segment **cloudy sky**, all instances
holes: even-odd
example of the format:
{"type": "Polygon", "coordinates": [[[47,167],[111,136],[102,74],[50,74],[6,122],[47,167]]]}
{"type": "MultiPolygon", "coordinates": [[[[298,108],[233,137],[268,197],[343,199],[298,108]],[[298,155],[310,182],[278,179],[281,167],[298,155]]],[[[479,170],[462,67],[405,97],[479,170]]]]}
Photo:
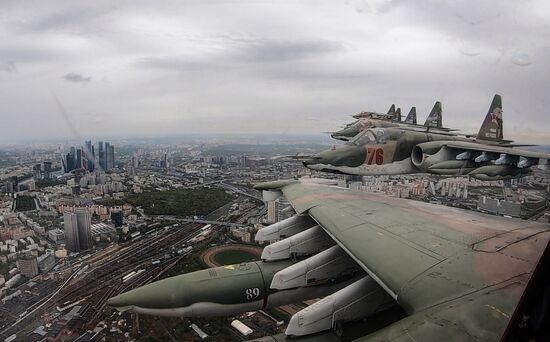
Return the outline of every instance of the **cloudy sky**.
{"type": "Polygon", "coordinates": [[[348,116],[363,110],[385,111],[393,101],[406,111],[413,105],[417,106],[419,118],[423,120],[435,100],[443,101],[444,125],[476,133],[494,93],[502,94],[504,103],[505,137],[527,142],[550,143],[550,86],[550,1],[404,1],[400,0],[264,1],[27,1],[2,0],[0,9],[0,139],[6,141],[26,138],[65,138],[79,135],[83,137],[182,134],[190,132],[219,133],[264,132],[268,133],[317,132],[330,130],[352,119],[348,116]]]}

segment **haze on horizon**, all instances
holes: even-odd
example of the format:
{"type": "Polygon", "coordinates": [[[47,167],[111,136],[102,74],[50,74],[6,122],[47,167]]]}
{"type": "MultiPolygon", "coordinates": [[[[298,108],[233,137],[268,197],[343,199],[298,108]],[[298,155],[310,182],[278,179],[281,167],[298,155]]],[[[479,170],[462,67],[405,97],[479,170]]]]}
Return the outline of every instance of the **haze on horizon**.
{"type": "Polygon", "coordinates": [[[530,143],[550,144],[550,122],[547,118],[550,47],[550,3],[542,0],[469,2],[428,0],[420,3],[399,0],[287,1],[111,1],[101,0],[90,2],[54,1],[3,1],[0,5],[0,87],[2,143],[25,138],[42,139],[75,138],[75,131],[82,137],[105,136],[169,135],[191,133],[313,133],[330,130],[352,120],[351,115],[363,110],[386,111],[391,103],[396,103],[406,114],[412,104],[417,106],[419,121],[423,121],[435,100],[443,101],[444,126],[460,128],[467,133],[477,132],[494,93],[503,95],[505,138],[530,143]],[[64,118],[54,98],[59,99],[68,119],[64,118]]]}

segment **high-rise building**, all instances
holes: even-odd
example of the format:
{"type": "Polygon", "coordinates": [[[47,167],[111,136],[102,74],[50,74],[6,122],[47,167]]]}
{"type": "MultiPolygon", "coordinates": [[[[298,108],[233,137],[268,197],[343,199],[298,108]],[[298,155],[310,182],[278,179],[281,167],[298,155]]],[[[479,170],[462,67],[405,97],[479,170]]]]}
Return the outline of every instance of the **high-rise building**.
{"type": "Polygon", "coordinates": [[[62,169],[64,173],[68,173],[67,172],[66,156],[65,155],[61,155],[61,161],[62,169]]]}
{"type": "Polygon", "coordinates": [[[267,220],[269,223],[273,223],[278,222],[279,207],[279,203],[280,204],[278,200],[274,200],[272,201],[268,201],[267,204],[267,220]]]}
{"type": "Polygon", "coordinates": [[[68,173],[75,169],[74,160],[74,159],[70,152],[65,156],[64,165],[64,172],[67,173],[68,173]]]}
{"type": "Polygon", "coordinates": [[[112,145],[108,142],[106,142],[105,145],[106,165],[105,170],[110,170],[113,168],[114,168],[115,161],[114,154],[114,146],[112,145]]]}
{"type": "Polygon", "coordinates": [[[138,168],[139,166],[139,159],[138,155],[134,153],[134,155],[132,157],[132,165],[134,168],[138,168]]]}
{"type": "Polygon", "coordinates": [[[86,141],[85,144],[85,152],[87,159],[87,167],[88,171],[93,172],[95,168],[95,151],[91,141],[86,141]]]}
{"type": "MultiPolygon", "coordinates": [[[[96,161],[95,160],[95,149],[90,140],[85,142],[85,146],[79,148],[71,147],[69,153],[63,158],[62,162],[65,173],[78,169],[86,170],[92,172],[95,170],[96,161]]],[[[104,157],[103,150],[103,143],[99,142],[100,152],[104,157]]],[[[100,154],[99,162],[101,163],[102,156],[100,154]]]]}
{"type": "Polygon", "coordinates": [[[79,252],[80,250],[77,219],[76,214],[68,212],[64,212],[64,228],[66,244],[66,249],[75,252],[79,252]]]}
{"type": "Polygon", "coordinates": [[[33,176],[35,180],[39,180],[41,177],[42,170],[41,168],[41,164],[35,164],[33,167],[33,176]]]}
{"type": "Polygon", "coordinates": [[[76,153],[76,149],[73,145],[73,147],[71,147],[69,152],[71,161],[71,165],[72,165],[71,171],[75,169],[76,167],[76,157],[77,159],[76,153]]]}
{"type": "Polygon", "coordinates": [[[93,242],[91,230],[91,215],[87,208],[76,208],[75,213],[65,212],[64,215],[65,237],[68,250],[75,252],[82,250],[90,249],[93,245],[93,242]]]}
{"type": "Polygon", "coordinates": [[[71,160],[71,156],[70,152],[65,155],[64,155],[63,159],[64,173],[69,173],[73,168],[73,164],[71,160]]]}
{"type": "Polygon", "coordinates": [[[17,176],[13,176],[9,178],[6,183],[6,192],[9,193],[13,193],[19,191],[18,177],[17,176]]]}
{"type": "Polygon", "coordinates": [[[111,146],[109,142],[105,142],[105,149],[104,153],[105,165],[104,169],[107,170],[108,170],[112,167],[111,166],[109,163],[109,159],[108,154],[109,154],[110,146],[111,146]]]}
{"type": "Polygon", "coordinates": [[[81,250],[85,250],[89,249],[93,247],[93,242],[91,228],[91,214],[87,208],[78,208],[74,211],[76,212],[78,229],[79,245],[81,250]]]}
{"type": "Polygon", "coordinates": [[[76,151],[76,161],[75,165],[77,169],[85,168],[83,166],[83,161],[84,155],[83,150],[82,148],[78,148],[76,151]]]}
{"type": "Polygon", "coordinates": [[[105,156],[106,156],[104,148],[104,144],[103,141],[99,141],[98,144],[98,161],[99,165],[102,170],[106,170],[106,161],[105,156]]]}
{"type": "Polygon", "coordinates": [[[108,153],[109,162],[111,166],[111,168],[114,168],[115,166],[115,158],[114,147],[112,144],[108,153]]]}
{"type": "Polygon", "coordinates": [[[241,167],[246,167],[250,166],[250,164],[247,156],[241,156],[239,162],[241,167]]]}
{"type": "Polygon", "coordinates": [[[118,228],[123,226],[123,215],[122,210],[111,210],[111,219],[113,224],[118,228]]]}
{"type": "Polygon", "coordinates": [[[85,146],[86,152],[87,154],[91,154],[92,150],[92,143],[89,139],[88,141],[85,141],[85,146]]]}
{"type": "Polygon", "coordinates": [[[87,159],[86,154],[84,148],[80,148],[76,150],[76,163],[75,168],[78,169],[82,169],[87,170],[87,159]]]}
{"type": "Polygon", "coordinates": [[[38,275],[39,273],[38,265],[36,257],[27,257],[19,259],[16,262],[17,267],[21,274],[25,276],[25,277],[32,278],[38,275]]]}
{"type": "Polygon", "coordinates": [[[43,174],[43,178],[46,179],[51,179],[52,177],[52,163],[48,161],[45,161],[43,164],[43,170],[44,170],[43,174]]]}

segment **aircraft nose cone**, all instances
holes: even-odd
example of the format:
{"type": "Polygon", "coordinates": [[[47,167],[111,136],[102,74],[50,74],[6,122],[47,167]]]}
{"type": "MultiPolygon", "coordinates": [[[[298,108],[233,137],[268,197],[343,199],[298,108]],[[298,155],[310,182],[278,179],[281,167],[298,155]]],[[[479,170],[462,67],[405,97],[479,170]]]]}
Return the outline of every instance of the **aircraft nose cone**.
{"type": "Polygon", "coordinates": [[[307,167],[309,165],[316,165],[314,164],[322,163],[322,156],[321,158],[320,154],[315,154],[309,158],[302,160],[302,164],[307,167]]]}
{"type": "Polygon", "coordinates": [[[337,139],[341,139],[339,138],[344,137],[350,139],[357,135],[360,131],[357,127],[353,126],[351,126],[338,131],[331,134],[331,137],[337,139]]]}
{"type": "Polygon", "coordinates": [[[132,299],[132,295],[131,297],[127,291],[126,293],[124,293],[108,299],[107,301],[107,305],[112,306],[110,307],[120,308],[134,305],[134,301],[132,299]]]}
{"type": "Polygon", "coordinates": [[[117,308],[122,310],[133,307],[150,308],[165,308],[185,306],[187,296],[183,286],[185,282],[182,278],[184,276],[177,276],[175,277],[166,279],[137,288],[108,299],[107,304],[112,307],[117,308]]]}
{"type": "Polygon", "coordinates": [[[340,166],[356,167],[360,165],[365,161],[366,155],[366,149],[362,147],[358,146],[350,145],[345,145],[338,148],[326,150],[317,154],[314,163],[310,163],[306,165],[323,164],[325,165],[340,166]]]}

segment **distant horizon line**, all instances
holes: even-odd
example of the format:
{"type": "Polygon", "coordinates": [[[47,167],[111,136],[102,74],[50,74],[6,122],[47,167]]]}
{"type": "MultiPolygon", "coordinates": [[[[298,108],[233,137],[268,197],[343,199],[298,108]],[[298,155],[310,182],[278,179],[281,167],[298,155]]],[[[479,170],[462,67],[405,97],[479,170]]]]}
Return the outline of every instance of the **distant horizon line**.
{"type": "Polygon", "coordinates": [[[97,142],[101,141],[106,142],[114,141],[131,140],[144,139],[142,140],[159,139],[190,138],[196,139],[202,137],[237,137],[241,136],[244,138],[263,137],[261,136],[282,137],[286,136],[293,137],[298,137],[302,136],[311,137],[325,136],[330,139],[330,135],[321,132],[317,133],[306,132],[278,133],[272,133],[258,132],[256,133],[186,133],[176,134],[154,135],[149,134],[145,135],[130,135],[116,136],[112,135],[98,136],[72,137],[48,138],[39,138],[5,139],[0,139],[0,146],[19,145],[25,144],[56,143],[63,144],[68,143],[81,142],[90,141],[97,142]]]}
{"type": "MultiPolygon", "coordinates": [[[[195,140],[202,138],[233,138],[240,137],[244,139],[267,137],[278,138],[282,138],[286,137],[295,139],[300,137],[310,139],[319,138],[319,143],[325,143],[332,142],[336,144],[342,143],[331,138],[329,134],[321,132],[315,133],[308,132],[300,133],[293,132],[283,133],[276,133],[256,132],[254,133],[185,133],[175,134],[153,135],[149,134],[145,135],[140,135],[112,136],[114,135],[64,138],[42,138],[9,140],[0,138],[0,148],[15,146],[24,146],[42,144],[58,144],[62,145],[71,144],[77,145],[80,144],[84,145],[85,141],[91,140],[94,144],[98,142],[116,142],[143,140],[149,141],[154,140],[182,139],[195,140]]],[[[535,143],[531,142],[515,141],[518,144],[535,144],[530,149],[535,149],[538,147],[546,148],[550,147],[550,143],[535,143]]],[[[250,144],[250,142],[245,143],[250,144]]]]}

